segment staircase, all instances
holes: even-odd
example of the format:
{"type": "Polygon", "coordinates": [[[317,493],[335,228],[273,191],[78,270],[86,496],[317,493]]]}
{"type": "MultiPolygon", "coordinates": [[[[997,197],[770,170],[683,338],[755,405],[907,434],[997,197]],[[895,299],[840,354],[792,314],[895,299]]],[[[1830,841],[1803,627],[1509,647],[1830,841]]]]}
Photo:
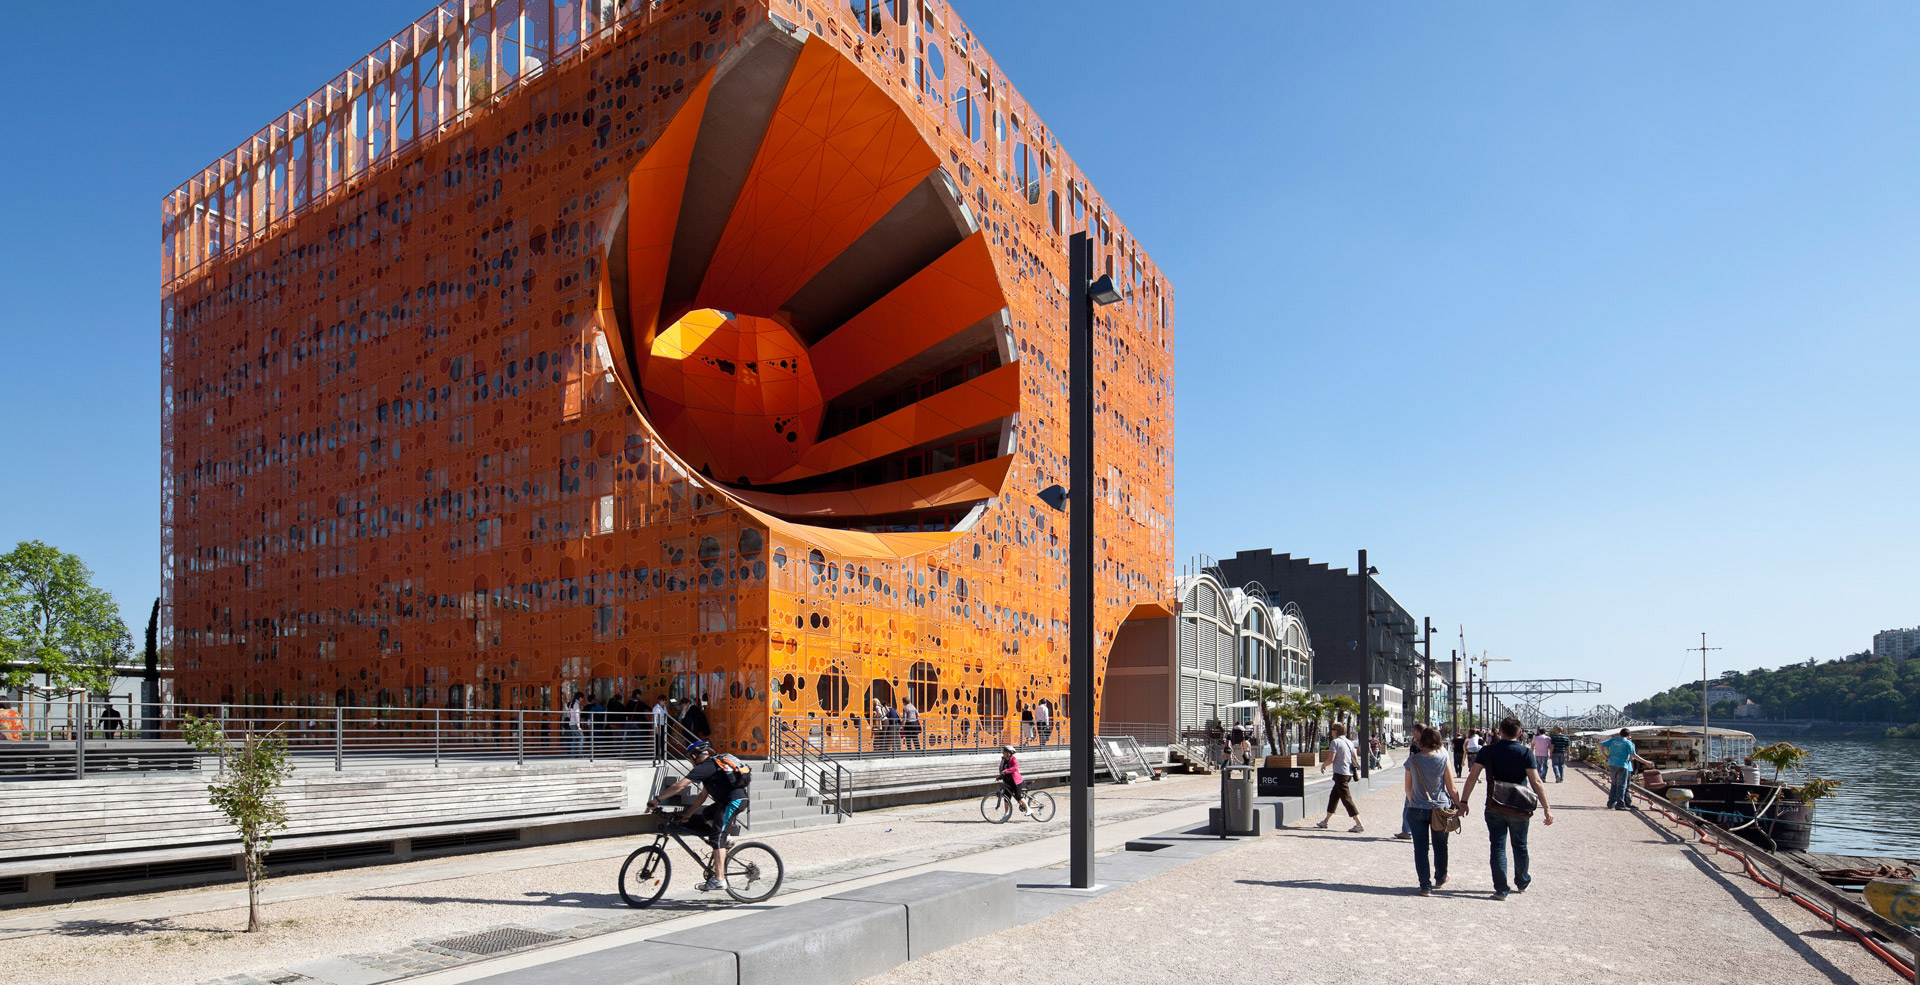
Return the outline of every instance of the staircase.
{"type": "Polygon", "coordinates": [[[748,829],[743,836],[749,837],[832,823],[834,817],[822,803],[820,798],[801,789],[799,782],[779,764],[761,762],[754,764],[755,772],[749,791],[748,829]]]}

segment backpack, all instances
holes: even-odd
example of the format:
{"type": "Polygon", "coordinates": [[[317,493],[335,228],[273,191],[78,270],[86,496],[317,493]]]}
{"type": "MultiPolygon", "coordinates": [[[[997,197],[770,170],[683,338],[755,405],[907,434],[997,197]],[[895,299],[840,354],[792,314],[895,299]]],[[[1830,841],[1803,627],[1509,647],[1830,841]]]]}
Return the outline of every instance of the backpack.
{"type": "Polygon", "coordinates": [[[749,787],[753,775],[751,769],[731,754],[722,753],[715,756],[713,760],[718,770],[726,775],[733,790],[743,790],[749,787]]]}

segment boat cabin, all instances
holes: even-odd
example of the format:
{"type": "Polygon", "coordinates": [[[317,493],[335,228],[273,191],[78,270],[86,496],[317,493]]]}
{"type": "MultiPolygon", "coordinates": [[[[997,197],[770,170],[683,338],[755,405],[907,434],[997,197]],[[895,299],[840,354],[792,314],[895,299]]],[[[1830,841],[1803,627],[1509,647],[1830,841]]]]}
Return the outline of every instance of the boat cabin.
{"type": "MultiPolygon", "coordinates": [[[[1702,728],[1695,726],[1643,726],[1629,730],[1639,755],[1652,762],[1657,769],[1686,769],[1701,766],[1703,759],[1702,728]]],[[[1756,740],[1752,733],[1712,726],[1708,731],[1704,760],[1708,762],[1742,762],[1753,754],[1756,740]]]]}

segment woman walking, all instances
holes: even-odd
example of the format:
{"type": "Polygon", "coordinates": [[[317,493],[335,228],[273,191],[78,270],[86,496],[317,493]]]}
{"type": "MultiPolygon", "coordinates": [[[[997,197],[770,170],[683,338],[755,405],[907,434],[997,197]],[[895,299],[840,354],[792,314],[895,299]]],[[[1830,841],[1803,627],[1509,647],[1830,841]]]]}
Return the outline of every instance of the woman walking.
{"type": "Polygon", "coordinates": [[[1407,807],[1407,821],[1412,831],[1419,896],[1430,896],[1433,889],[1444,886],[1448,877],[1448,836],[1445,831],[1435,830],[1432,824],[1436,810],[1451,808],[1458,802],[1461,816],[1466,815],[1466,805],[1460,800],[1449,765],[1449,758],[1441,751],[1442,737],[1438,729],[1426,726],[1418,731],[1413,750],[1406,763],[1404,774],[1404,784],[1407,807]],[[1432,849],[1431,863],[1429,859],[1429,843],[1432,849]]]}

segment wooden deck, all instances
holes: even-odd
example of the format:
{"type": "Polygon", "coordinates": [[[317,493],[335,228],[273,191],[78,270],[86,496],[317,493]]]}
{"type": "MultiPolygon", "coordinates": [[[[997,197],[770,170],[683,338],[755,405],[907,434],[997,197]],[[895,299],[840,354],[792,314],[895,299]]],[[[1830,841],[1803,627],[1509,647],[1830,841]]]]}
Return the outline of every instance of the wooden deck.
{"type": "Polygon", "coordinates": [[[1822,870],[1860,868],[1873,869],[1881,866],[1905,867],[1920,874],[1920,859],[1907,859],[1897,857],[1842,855],[1801,851],[1778,852],[1778,857],[1799,865],[1821,876],[1823,880],[1838,889],[1855,894],[1860,894],[1867,880],[1844,877],[1834,877],[1821,874],[1822,870]]]}

